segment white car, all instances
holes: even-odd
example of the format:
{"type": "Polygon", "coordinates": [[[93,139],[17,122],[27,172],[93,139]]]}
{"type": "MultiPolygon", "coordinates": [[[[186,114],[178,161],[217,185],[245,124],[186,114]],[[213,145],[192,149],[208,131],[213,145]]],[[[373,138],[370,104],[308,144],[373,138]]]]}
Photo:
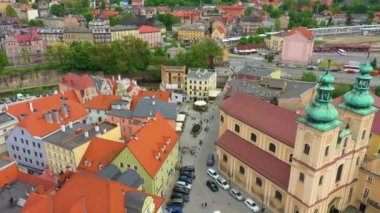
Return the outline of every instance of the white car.
{"type": "Polygon", "coordinates": [[[207,170],[207,174],[212,178],[215,180],[220,176],[218,174],[214,169],[210,168],[207,170]]]}
{"type": "Polygon", "coordinates": [[[230,189],[230,185],[229,184],[223,177],[219,176],[216,180],[216,182],[222,189],[226,190],[230,189]]]}
{"type": "Polygon", "coordinates": [[[190,190],[191,190],[191,184],[189,184],[185,182],[181,181],[177,181],[176,184],[177,185],[182,186],[190,190]]]}
{"type": "Polygon", "coordinates": [[[234,188],[229,191],[229,192],[231,195],[233,197],[239,201],[242,201],[244,199],[240,191],[234,188]]]}
{"type": "Polygon", "coordinates": [[[259,212],[260,210],[259,206],[251,199],[250,200],[249,198],[245,200],[244,203],[248,208],[254,212],[259,212]]]}

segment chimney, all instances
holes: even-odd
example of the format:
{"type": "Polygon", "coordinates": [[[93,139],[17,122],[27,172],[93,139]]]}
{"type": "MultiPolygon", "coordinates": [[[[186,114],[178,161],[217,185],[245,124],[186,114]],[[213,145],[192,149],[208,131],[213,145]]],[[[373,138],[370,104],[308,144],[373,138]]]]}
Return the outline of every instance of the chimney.
{"type": "Polygon", "coordinates": [[[22,120],[26,118],[28,116],[26,114],[22,113],[20,116],[20,120],[22,120]]]}
{"type": "Polygon", "coordinates": [[[104,128],[103,131],[103,133],[106,133],[107,131],[108,130],[104,128]]]}
{"type": "Polygon", "coordinates": [[[66,103],[65,103],[63,104],[62,105],[62,109],[61,109],[64,116],[66,119],[68,116],[68,107],[66,103]]]}
{"type": "Polygon", "coordinates": [[[85,137],[88,138],[89,136],[89,132],[87,131],[85,132],[84,133],[85,137]]]}
{"type": "Polygon", "coordinates": [[[73,122],[69,122],[69,127],[72,128],[73,128],[73,122]]]}
{"type": "Polygon", "coordinates": [[[66,131],[66,129],[65,125],[61,125],[61,131],[64,132],[66,131]]]}
{"type": "Polygon", "coordinates": [[[57,109],[53,109],[52,112],[53,121],[58,122],[59,122],[59,113],[57,109]]]}
{"type": "Polygon", "coordinates": [[[156,103],[154,99],[152,102],[153,107],[154,106],[155,106],[156,103]]]}
{"type": "Polygon", "coordinates": [[[31,112],[35,111],[34,110],[32,102],[29,102],[29,107],[31,112]]]}
{"type": "Polygon", "coordinates": [[[96,123],[95,127],[95,131],[98,132],[99,132],[99,127],[96,123]]]}
{"type": "Polygon", "coordinates": [[[53,122],[52,113],[49,111],[44,114],[45,118],[46,121],[50,124],[53,122]]]}

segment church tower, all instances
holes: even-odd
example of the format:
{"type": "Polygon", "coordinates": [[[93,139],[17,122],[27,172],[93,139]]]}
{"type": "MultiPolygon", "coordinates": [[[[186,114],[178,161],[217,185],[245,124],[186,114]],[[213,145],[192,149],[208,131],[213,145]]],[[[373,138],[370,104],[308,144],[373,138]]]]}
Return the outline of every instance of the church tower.
{"type": "Polygon", "coordinates": [[[332,103],[332,96],[334,77],[327,72],[320,79],[317,89],[317,93],[313,103],[306,107],[306,115],[297,119],[298,123],[296,139],[292,162],[288,189],[289,197],[287,200],[287,212],[296,213],[314,213],[337,212],[347,207],[350,203],[352,199],[358,166],[363,158],[365,153],[374,114],[377,110],[373,106],[373,97],[368,93],[370,78],[369,74],[372,70],[368,63],[360,66],[360,73],[357,77],[353,90],[344,96],[345,101],[338,106],[339,113],[332,103]]]}

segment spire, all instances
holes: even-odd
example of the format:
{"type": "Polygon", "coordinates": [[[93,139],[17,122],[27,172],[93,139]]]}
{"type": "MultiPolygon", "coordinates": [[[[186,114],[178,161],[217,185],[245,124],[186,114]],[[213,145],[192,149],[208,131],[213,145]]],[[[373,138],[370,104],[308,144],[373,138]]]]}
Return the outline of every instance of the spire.
{"type": "MultiPolygon", "coordinates": [[[[306,106],[306,117],[301,117],[297,119],[300,122],[322,131],[326,131],[342,124],[342,121],[337,120],[338,112],[335,107],[331,104],[332,98],[332,92],[335,88],[331,85],[335,82],[335,78],[329,73],[329,67],[327,72],[321,76],[320,81],[317,87],[317,94],[314,100],[310,105],[306,106]]],[[[330,65],[330,59],[329,62],[330,65]]]]}

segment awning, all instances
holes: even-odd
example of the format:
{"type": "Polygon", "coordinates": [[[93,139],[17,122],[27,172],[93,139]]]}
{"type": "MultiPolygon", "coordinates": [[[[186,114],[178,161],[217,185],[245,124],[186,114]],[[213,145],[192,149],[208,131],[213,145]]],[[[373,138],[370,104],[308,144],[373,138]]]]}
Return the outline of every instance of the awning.
{"type": "Polygon", "coordinates": [[[186,115],[184,114],[178,114],[177,117],[176,121],[179,122],[184,122],[185,120],[186,115]]]}

